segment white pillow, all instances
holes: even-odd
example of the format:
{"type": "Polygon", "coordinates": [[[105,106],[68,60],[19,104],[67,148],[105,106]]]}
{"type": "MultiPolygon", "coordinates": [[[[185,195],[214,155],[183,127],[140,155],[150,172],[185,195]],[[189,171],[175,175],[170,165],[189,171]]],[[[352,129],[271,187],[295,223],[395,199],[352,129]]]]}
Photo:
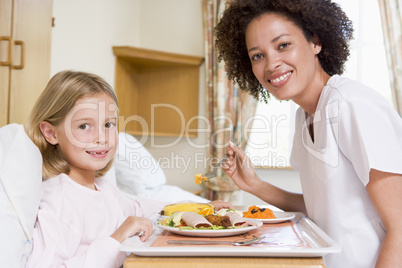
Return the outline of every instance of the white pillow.
{"type": "Polygon", "coordinates": [[[0,267],[24,267],[32,248],[31,239],[40,200],[40,192],[42,177],[42,158],[39,150],[26,134],[22,125],[15,124],[11,124],[0,128],[0,267]]]}
{"type": "Polygon", "coordinates": [[[121,132],[119,135],[119,143],[115,159],[114,168],[115,166],[116,183],[119,189],[131,195],[139,197],[147,196],[148,192],[153,191],[165,185],[166,181],[166,177],[162,169],[158,163],[149,152],[136,138],[129,134],[121,132]]]}

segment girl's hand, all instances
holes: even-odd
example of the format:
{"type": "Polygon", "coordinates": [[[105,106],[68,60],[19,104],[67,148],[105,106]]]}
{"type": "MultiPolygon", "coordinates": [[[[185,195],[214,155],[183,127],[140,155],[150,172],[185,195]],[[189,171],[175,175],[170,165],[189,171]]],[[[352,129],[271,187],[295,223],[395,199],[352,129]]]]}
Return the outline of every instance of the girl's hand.
{"type": "Polygon", "coordinates": [[[229,175],[236,185],[241,189],[248,192],[252,193],[257,190],[259,182],[262,182],[257,175],[251,161],[247,156],[241,149],[230,142],[228,148],[227,146],[226,151],[229,157],[222,165],[222,169],[225,173],[229,175]]]}
{"type": "Polygon", "coordinates": [[[144,242],[145,241],[149,238],[152,233],[153,229],[153,225],[151,221],[150,220],[146,218],[133,216],[129,216],[119,227],[111,236],[111,237],[115,239],[121,243],[126,239],[131,236],[132,236],[141,231],[144,233],[140,236],[140,240],[144,242]]]}
{"type": "Polygon", "coordinates": [[[234,207],[232,203],[220,200],[217,200],[209,202],[209,204],[213,205],[216,211],[220,210],[221,209],[234,209],[234,207]]]}

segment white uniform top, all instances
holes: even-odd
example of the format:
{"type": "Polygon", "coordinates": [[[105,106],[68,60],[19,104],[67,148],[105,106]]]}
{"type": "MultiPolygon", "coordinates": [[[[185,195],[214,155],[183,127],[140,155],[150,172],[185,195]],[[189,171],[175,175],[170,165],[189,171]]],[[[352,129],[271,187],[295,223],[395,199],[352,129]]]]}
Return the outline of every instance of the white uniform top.
{"type": "Polygon", "coordinates": [[[383,97],[371,89],[357,82],[335,75],[329,79],[321,94],[314,117],[314,143],[309,135],[308,122],[311,118],[301,108],[297,111],[295,133],[291,159],[292,166],[300,172],[301,183],[308,216],[333,239],[339,243],[342,249],[341,253],[331,254],[326,255],[325,260],[328,268],[365,268],[374,267],[385,233],[384,225],[373,206],[365,188],[369,181],[369,175],[370,169],[376,169],[381,171],[402,174],[402,119],[383,97]]]}

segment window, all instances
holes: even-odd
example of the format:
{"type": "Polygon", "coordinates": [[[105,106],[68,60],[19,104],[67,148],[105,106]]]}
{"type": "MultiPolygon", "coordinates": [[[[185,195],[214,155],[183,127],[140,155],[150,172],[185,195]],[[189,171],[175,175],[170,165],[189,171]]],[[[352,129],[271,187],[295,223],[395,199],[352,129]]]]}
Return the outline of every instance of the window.
{"type": "MultiPolygon", "coordinates": [[[[392,104],[392,96],[389,82],[389,78],[384,45],[383,42],[380,13],[377,0],[337,0],[333,2],[339,3],[348,16],[354,22],[354,40],[350,43],[351,55],[346,65],[346,72],[342,75],[358,81],[369,86],[378,91],[392,104]]],[[[253,128],[249,134],[249,141],[245,151],[248,155],[253,163],[256,167],[271,168],[286,168],[290,166],[289,161],[294,129],[294,116],[297,109],[297,105],[290,101],[278,101],[272,96],[267,106],[265,103],[259,103],[257,107],[253,128]]]]}

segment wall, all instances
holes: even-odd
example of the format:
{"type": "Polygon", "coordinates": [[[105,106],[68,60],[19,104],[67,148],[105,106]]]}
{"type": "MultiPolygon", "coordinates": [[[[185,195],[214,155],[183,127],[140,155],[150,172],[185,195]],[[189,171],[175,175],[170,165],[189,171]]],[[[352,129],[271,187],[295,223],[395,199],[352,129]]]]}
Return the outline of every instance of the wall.
{"type": "Polygon", "coordinates": [[[117,45],[126,45],[139,46],[139,26],[140,0],[54,0],[53,9],[53,16],[55,19],[55,26],[52,32],[51,75],[63,70],[70,69],[91,72],[101,76],[112,85],[114,84],[114,58],[112,50],[112,46],[117,45]]]}
{"type": "MultiPolygon", "coordinates": [[[[161,0],[156,0],[146,1],[141,1],[140,42],[141,47],[177,53],[200,56],[204,56],[204,48],[202,19],[201,0],[171,0],[167,1],[161,0]]],[[[207,137],[205,133],[199,133],[197,137],[189,139],[183,138],[177,141],[177,138],[159,137],[151,137],[145,145],[156,159],[169,162],[164,168],[169,184],[180,185],[183,189],[194,190],[200,189],[200,187],[194,184],[194,174],[198,173],[202,173],[206,170],[205,161],[201,161],[203,156],[207,155],[208,151],[207,137]],[[157,146],[168,146],[164,149],[158,149],[157,146]],[[174,147],[169,145],[175,143],[174,147]],[[156,145],[152,147],[152,142],[156,145]],[[191,144],[197,144],[193,147],[191,144]],[[194,147],[203,147],[198,149],[194,147]]],[[[204,75],[204,64],[200,69],[199,111],[199,115],[205,116],[206,112],[205,104],[204,75]]],[[[205,128],[206,126],[201,124],[199,127],[205,128]]]]}
{"type": "MultiPolygon", "coordinates": [[[[114,58],[111,46],[120,45],[134,46],[170,52],[201,56],[204,54],[204,45],[202,27],[201,0],[71,0],[67,1],[59,0],[54,0],[54,7],[55,27],[53,27],[51,73],[54,74],[61,70],[72,69],[92,72],[99,75],[114,86],[114,58]]],[[[201,187],[194,184],[194,174],[206,172],[206,167],[198,160],[207,153],[207,135],[201,132],[197,137],[189,140],[164,137],[149,137],[145,145],[156,159],[166,164],[164,170],[169,184],[176,185],[189,190],[197,190],[201,187]],[[164,145],[168,148],[158,149],[153,145],[164,145]],[[195,144],[205,148],[197,148],[190,144],[195,144]],[[168,145],[176,142],[174,146],[168,145]]],[[[257,173],[266,180],[291,191],[300,191],[300,185],[297,172],[290,170],[258,170],[257,173]]],[[[205,93],[203,80],[204,70],[202,65],[200,72],[199,111],[200,115],[205,115],[205,93]]],[[[244,205],[263,202],[245,192],[244,197],[244,205]]],[[[206,127],[200,123],[201,128],[206,127]]]]}
{"type": "Polygon", "coordinates": [[[203,26],[202,21],[201,0],[148,0],[141,0],[140,25],[140,45],[147,48],[171,52],[200,56],[204,56],[203,26]]]}

